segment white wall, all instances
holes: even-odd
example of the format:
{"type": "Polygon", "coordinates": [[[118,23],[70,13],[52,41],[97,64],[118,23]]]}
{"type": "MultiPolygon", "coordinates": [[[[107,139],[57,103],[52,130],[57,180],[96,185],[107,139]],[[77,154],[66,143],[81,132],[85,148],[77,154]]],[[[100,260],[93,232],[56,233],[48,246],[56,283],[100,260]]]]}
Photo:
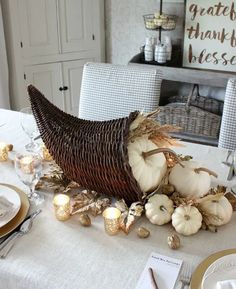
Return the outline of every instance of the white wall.
{"type": "MultiPolygon", "coordinates": [[[[143,15],[148,14],[152,14],[159,9],[159,2],[156,0],[106,0],[105,3],[106,27],[106,40],[107,62],[118,64],[127,64],[130,59],[136,54],[139,53],[140,46],[144,44],[145,38],[147,36],[157,36],[159,32],[146,30],[144,24],[143,15]]],[[[183,36],[184,5],[181,0],[175,0],[178,2],[172,3],[166,3],[176,1],[174,0],[170,1],[163,1],[163,13],[178,15],[178,19],[177,28],[171,32],[165,32],[172,37],[173,42],[182,42],[183,36]]]]}

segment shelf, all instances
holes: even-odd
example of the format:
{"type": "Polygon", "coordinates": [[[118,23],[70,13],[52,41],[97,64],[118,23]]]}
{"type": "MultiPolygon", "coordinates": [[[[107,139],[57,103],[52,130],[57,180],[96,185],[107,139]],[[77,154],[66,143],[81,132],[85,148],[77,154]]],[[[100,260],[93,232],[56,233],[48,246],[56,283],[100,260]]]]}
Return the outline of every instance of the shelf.
{"type": "MultiPolygon", "coordinates": [[[[145,65],[145,68],[147,65],[154,66],[158,66],[158,70],[163,74],[163,79],[173,81],[192,83],[209,86],[216,87],[226,87],[229,78],[236,78],[236,73],[225,72],[208,70],[203,70],[191,68],[185,68],[180,66],[180,57],[174,64],[174,61],[170,62],[165,65],[161,65],[155,62],[148,63],[144,61],[144,57],[143,53],[139,53],[130,60],[129,64],[134,64],[145,65]]],[[[175,56],[171,58],[176,59],[175,56]]]]}

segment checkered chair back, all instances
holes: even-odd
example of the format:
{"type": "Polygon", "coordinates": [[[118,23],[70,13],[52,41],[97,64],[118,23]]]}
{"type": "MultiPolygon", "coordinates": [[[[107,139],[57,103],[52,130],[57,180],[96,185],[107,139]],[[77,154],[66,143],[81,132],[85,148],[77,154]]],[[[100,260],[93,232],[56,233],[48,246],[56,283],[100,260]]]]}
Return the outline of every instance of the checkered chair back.
{"type": "Polygon", "coordinates": [[[229,149],[234,150],[236,149],[236,78],[232,79],[229,79],[226,90],[222,119],[221,127],[220,132],[219,138],[219,142],[218,146],[220,147],[229,149]]]}
{"type": "Polygon", "coordinates": [[[79,118],[90,120],[94,120],[101,121],[119,118],[127,116],[131,111],[135,111],[137,110],[147,112],[155,110],[159,104],[161,83],[162,79],[161,73],[154,67],[149,67],[145,68],[139,65],[118,65],[103,63],[87,63],[84,67],[81,87],[79,111],[79,118]]]}

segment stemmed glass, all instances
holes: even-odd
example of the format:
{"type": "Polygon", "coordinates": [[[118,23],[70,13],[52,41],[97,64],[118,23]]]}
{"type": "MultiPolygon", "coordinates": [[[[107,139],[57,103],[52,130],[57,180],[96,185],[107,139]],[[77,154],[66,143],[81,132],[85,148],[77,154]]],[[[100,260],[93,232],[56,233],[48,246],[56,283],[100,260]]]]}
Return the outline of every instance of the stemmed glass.
{"type": "Polygon", "coordinates": [[[19,178],[23,183],[29,187],[29,191],[28,196],[30,201],[37,205],[41,204],[44,200],[44,197],[35,192],[35,187],[40,178],[42,174],[42,161],[41,157],[37,154],[29,153],[25,154],[17,154],[15,160],[15,169],[17,174],[19,178]]]}
{"type": "Polygon", "coordinates": [[[30,144],[29,142],[25,147],[27,151],[31,152],[35,152],[39,149],[39,145],[38,144],[34,142],[34,138],[39,134],[36,122],[33,115],[32,110],[30,107],[27,107],[20,110],[20,122],[21,126],[25,133],[29,136],[30,140],[30,144]]]}

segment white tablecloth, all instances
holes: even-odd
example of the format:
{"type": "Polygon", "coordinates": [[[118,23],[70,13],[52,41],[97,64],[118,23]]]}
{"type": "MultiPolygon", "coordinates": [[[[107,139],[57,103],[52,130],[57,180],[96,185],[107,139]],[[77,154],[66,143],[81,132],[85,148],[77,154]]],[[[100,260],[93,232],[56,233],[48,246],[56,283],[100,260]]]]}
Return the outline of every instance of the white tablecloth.
{"type": "MultiPolygon", "coordinates": [[[[176,251],[169,249],[166,242],[167,236],[174,232],[171,225],[159,226],[152,225],[145,217],[141,218],[127,236],[122,232],[115,236],[109,236],[104,232],[102,216],[92,219],[92,227],[86,228],[79,225],[76,216],[65,222],[60,222],[55,219],[52,203],[53,194],[45,193],[46,201],[42,207],[43,211],[35,220],[32,230],[26,235],[19,239],[5,261],[0,259],[0,289],[95,289],[134,289],[147,260],[152,251],[181,259],[193,269],[205,258],[212,253],[221,250],[235,247],[236,241],[235,231],[236,219],[236,214],[234,213],[232,221],[219,229],[218,234],[202,230],[195,235],[188,237],[181,236],[181,248],[176,251]],[[139,239],[136,234],[136,229],[141,225],[151,230],[151,236],[147,239],[139,239]]],[[[174,149],[180,153],[189,154],[201,161],[208,167],[219,173],[219,183],[226,184],[228,168],[220,163],[226,159],[227,150],[206,146],[186,143],[184,148],[174,149]]],[[[14,151],[21,151],[28,140],[20,126],[18,113],[0,109],[0,124],[7,123],[0,128],[0,141],[14,144],[14,151]]],[[[12,165],[10,161],[6,163],[0,163],[0,182],[5,182],[20,187],[23,191],[27,189],[16,176],[12,165]]],[[[228,185],[236,185],[235,177],[228,185]]]]}

